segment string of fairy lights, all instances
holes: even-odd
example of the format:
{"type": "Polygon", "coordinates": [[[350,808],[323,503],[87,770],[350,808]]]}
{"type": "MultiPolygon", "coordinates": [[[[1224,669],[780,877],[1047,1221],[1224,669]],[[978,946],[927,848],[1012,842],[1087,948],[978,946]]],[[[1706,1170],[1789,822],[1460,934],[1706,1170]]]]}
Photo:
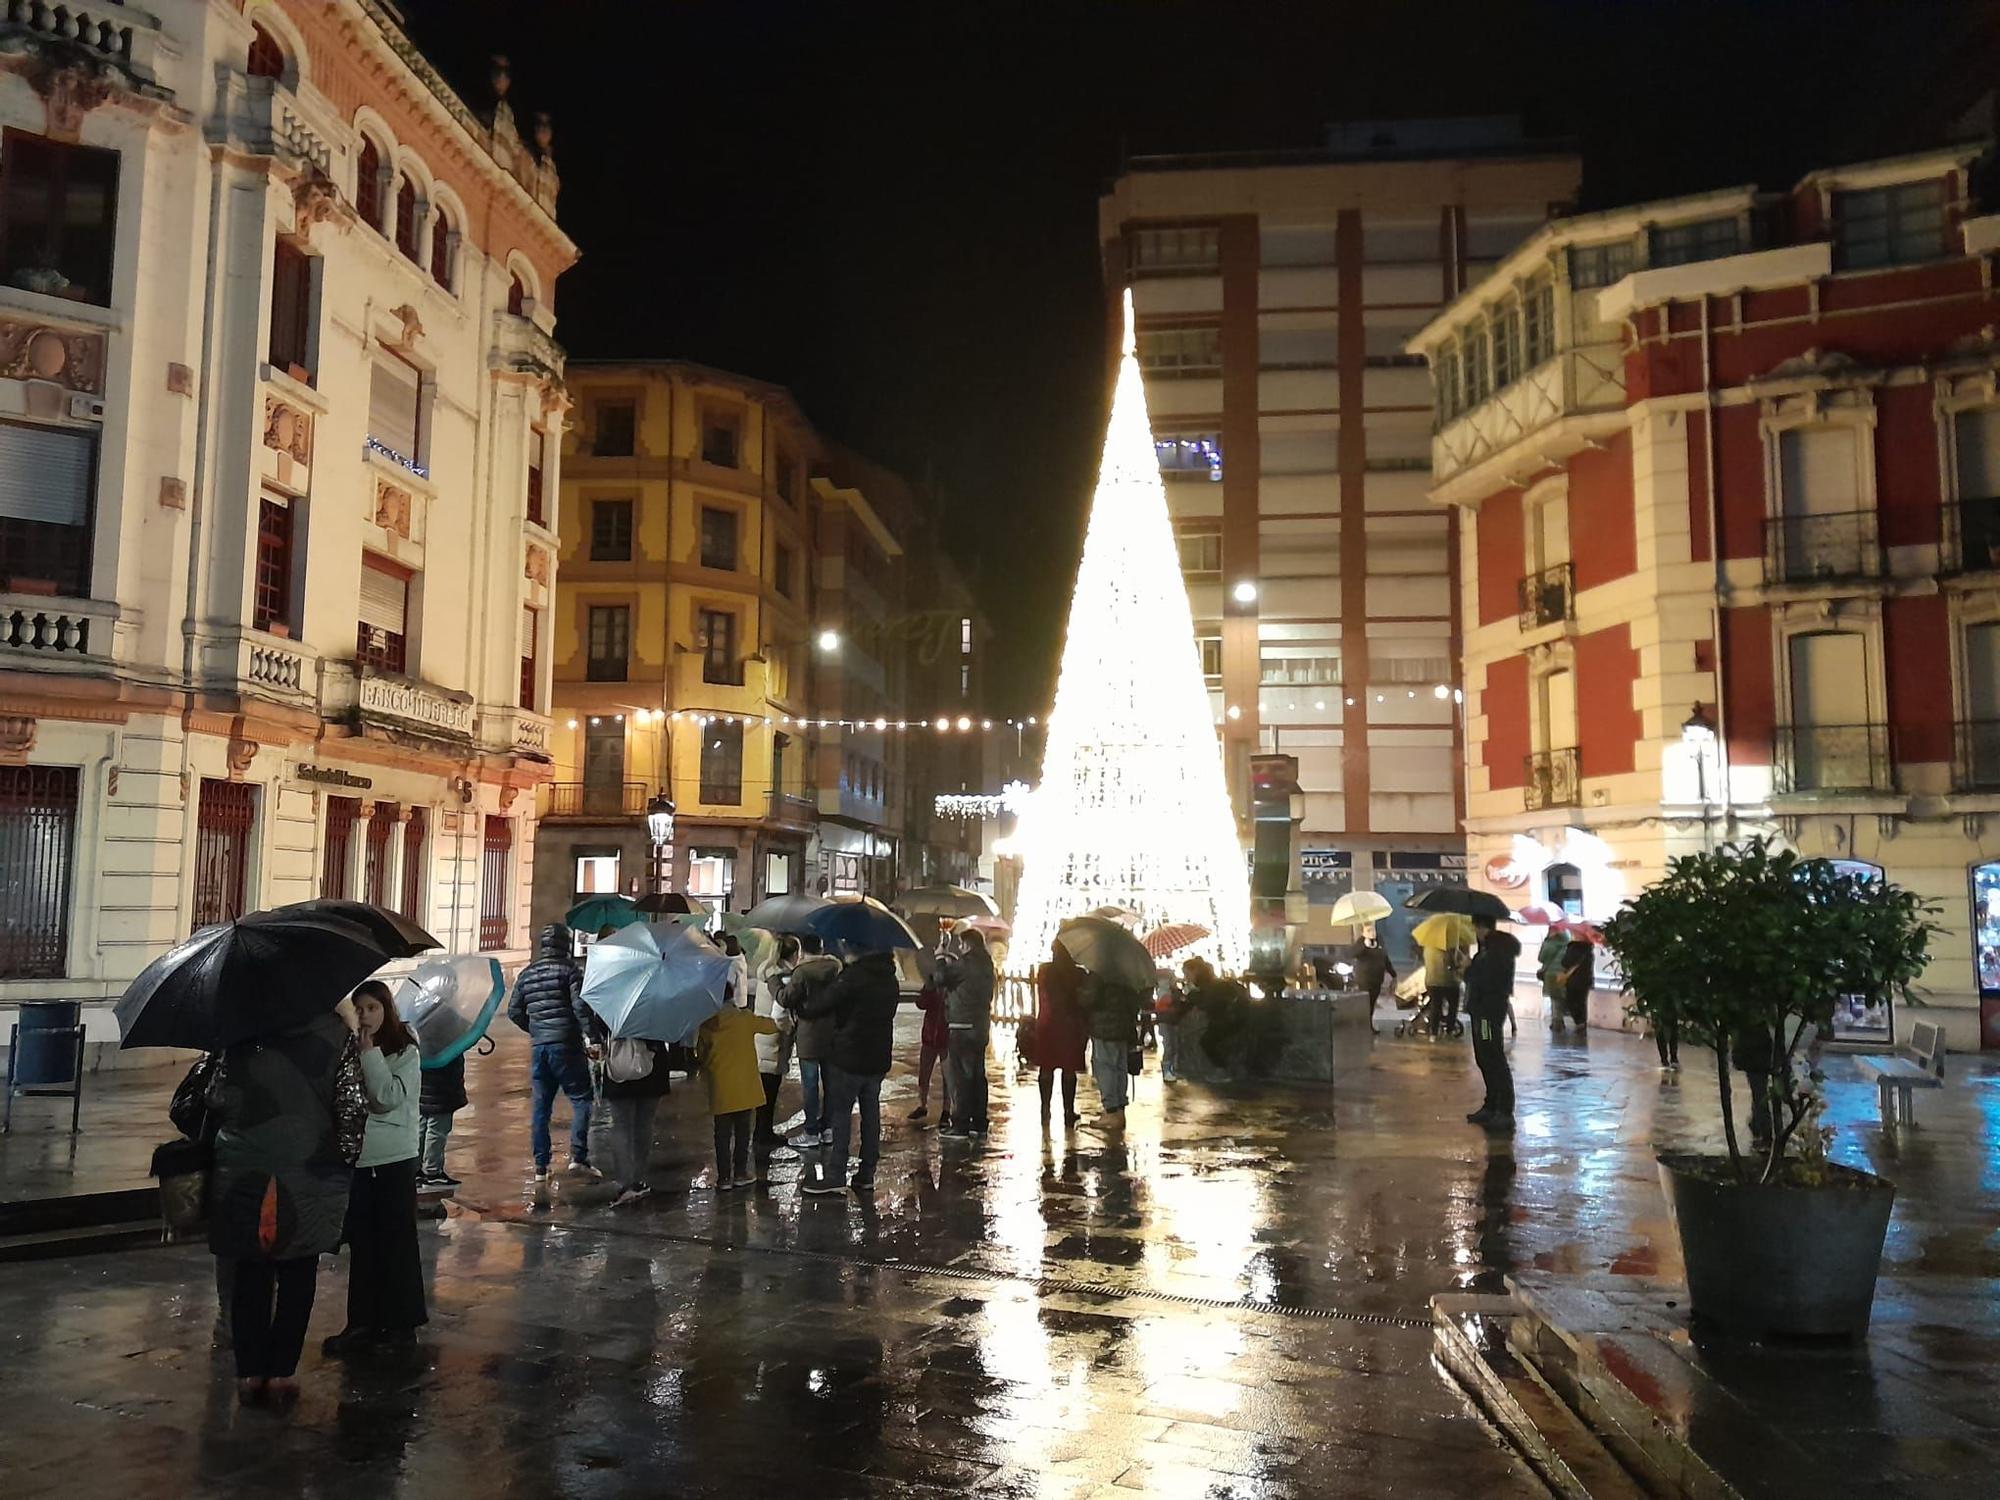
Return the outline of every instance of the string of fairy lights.
{"type": "Polygon", "coordinates": [[[718,710],[639,708],[630,711],[570,716],[565,725],[572,732],[585,723],[594,726],[609,722],[641,726],[685,722],[700,727],[720,723],[798,728],[842,729],[858,732],[933,732],[943,734],[1034,728],[1050,721],[1040,716],[993,718],[965,715],[890,719],[883,715],[870,718],[817,717],[806,715],[744,713],[718,710]]]}

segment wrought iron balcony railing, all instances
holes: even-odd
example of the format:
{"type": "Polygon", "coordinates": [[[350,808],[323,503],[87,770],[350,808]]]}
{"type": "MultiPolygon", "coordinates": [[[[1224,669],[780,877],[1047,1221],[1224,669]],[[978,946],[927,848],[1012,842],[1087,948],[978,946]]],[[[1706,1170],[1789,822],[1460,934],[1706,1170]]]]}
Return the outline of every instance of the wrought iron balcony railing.
{"type": "Polygon", "coordinates": [[[2000,498],[1969,497],[1960,499],[1951,506],[1951,514],[1955,522],[1955,534],[1947,540],[1945,563],[1948,571],[1978,572],[2000,569],[2000,498]]]}
{"type": "Polygon", "coordinates": [[[639,817],[645,814],[649,794],[645,782],[605,782],[551,783],[546,786],[544,809],[541,816],[545,818],[583,817],[639,817]]]}
{"type": "Polygon", "coordinates": [[[1525,630],[1575,618],[1574,568],[1572,563],[1563,562],[1522,578],[1517,589],[1521,628],[1525,630]]]}
{"type": "Polygon", "coordinates": [[[1894,772],[1888,728],[1882,724],[1862,724],[1783,726],[1776,730],[1773,761],[1774,790],[1781,794],[1894,791],[1894,772]]]}
{"type": "Polygon", "coordinates": [[[1955,789],[1963,791],[2000,791],[2000,719],[1961,720],[1956,727],[1957,748],[1955,770],[1955,789]]]}
{"type": "Polygon", "coordinates": [[[1766,521],[1766,561],[1768,582],[1813,582],[1875,577],[1883,571],[1875,509],[1831,513],[1786,515],[1766,521]]]}
{"type": "Polygon", "coordinates": [[[1579,752],[1574,747],[1532,753],[1525,758],[1524,807],[1528,811],[1577,805],[1581,799],[1579,752]]]}

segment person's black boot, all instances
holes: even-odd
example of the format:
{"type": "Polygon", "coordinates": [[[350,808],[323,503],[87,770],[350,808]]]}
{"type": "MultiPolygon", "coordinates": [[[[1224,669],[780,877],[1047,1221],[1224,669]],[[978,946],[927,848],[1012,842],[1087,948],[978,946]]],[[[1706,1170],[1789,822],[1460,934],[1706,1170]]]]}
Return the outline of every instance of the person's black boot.
{"type": "Polygon", "coordinates": [[[363,1328],[345,1328],[340,1333],[327,1337],[320,1346],[323,1356],[339,1358],[364,1350],[378,1341],[379,1335],[378,1330],[363,1328]]]}

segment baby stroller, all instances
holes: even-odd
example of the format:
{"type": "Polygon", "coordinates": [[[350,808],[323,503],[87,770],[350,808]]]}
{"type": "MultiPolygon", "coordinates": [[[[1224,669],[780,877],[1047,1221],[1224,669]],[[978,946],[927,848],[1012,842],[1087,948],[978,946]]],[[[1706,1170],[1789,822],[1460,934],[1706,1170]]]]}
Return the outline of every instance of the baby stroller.
{"type": "Polygon", "coordinates": [[[1456,996],[1458,972],[1462,963],[1461,950],[1455,946],[1439,950],[1444,954],[1442,972],[1434,975],[1429,950],[1425,955],[1427,960],[1398,982],[1395,992],[1398,1010],[1413,1012],[1395,1026],[1394,1035],[1399,1038],[1407,1034],[1432,1038],[1447,1034],[1455,1038],[1464,1036],[1464,1026],[1453,1004],[1448,1020],[1444,1011],[1448,996],[1456,996]],[[1449,979],[1449,986],[1436,983],[1437,979],[1449,979]]]}

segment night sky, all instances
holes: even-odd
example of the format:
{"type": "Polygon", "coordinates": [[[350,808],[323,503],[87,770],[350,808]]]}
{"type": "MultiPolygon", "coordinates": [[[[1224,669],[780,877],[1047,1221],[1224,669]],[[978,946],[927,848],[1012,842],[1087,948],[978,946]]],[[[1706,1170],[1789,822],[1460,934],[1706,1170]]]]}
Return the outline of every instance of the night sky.
{"type": "Polygon", "coordinates": [[[1048,0],[1042,4],[782,4],[737,0],[402,0],[411,33],[477,110],[488,105],[487,55],[508,53],[523,135],[536,108],[553,112],[563,223],[583,255],[555,292],[559,337],[575,357],[686,357],[789,386],[821,430],[939,490],[953,546],[998,629],[988,711],[1005,714],[1046,708],[1094,470],[1106,387],[1095,199],[1125,153],[1313,145],[1328,119],[1518,112],[1535,133],[1571,137],[1586,158],[1585,208],[1751,181],[1782,187],[1809,167],[1912,148],[1940,138],[1936,103],[1999,77],[1994,4],[1916,0],[1523,0],[1519,3],[1256,4],[1249,0],[1048,0]]]}

